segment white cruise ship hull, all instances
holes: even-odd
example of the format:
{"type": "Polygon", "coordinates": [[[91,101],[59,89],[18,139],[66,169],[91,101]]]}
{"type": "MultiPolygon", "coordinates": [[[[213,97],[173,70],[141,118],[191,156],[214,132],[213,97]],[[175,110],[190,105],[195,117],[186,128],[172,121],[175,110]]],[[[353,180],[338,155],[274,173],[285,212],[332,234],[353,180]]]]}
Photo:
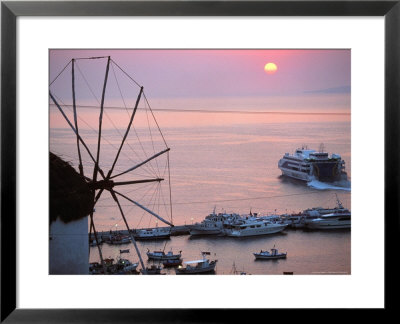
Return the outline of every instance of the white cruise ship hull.
{"type": "Polygon", "coordinates": [[[279,167],[282,172],[282,175],[300,180],[310,182],[308,181],[312,181],[314,178],[313,176],[306,173],[289,169],[283,168],[284,167],[279,167]]]}
{"type": "Polygon", "coordinates": [[[198,223],[191,225],[187,226],[189,227],[190,235],[217,235],[222,233],[222,224],[210,222],[201,222],[203,223],[198,223]]]}
{"type": "Polygon", "coordinates": [[[222,233],[222,230],[218,228],[217,229],[199,228],[190,228],[190,235],[194,235],[192,236],[199,235],[217,235],[222,233]]]}
{"type": "Polygon", "coordinates": [[[323,229],[321,230],[330,229],[347,229],[351,228],[351,221],[342,222],[336,221],[338,222],[326,221],[312,221],[307,224],[307,228],[314,229],[323,229]]]}
{"type": "Polygon", "coordinates": [[[232,237],[244,237],[255,236],[272,234],[281,232],[282,231],[289,225],[286,224],[269,224],[271,225],[261,227],[259,228],[255,228],[233,229],[227,229],[226,231],[226,235],[232,237]]]}

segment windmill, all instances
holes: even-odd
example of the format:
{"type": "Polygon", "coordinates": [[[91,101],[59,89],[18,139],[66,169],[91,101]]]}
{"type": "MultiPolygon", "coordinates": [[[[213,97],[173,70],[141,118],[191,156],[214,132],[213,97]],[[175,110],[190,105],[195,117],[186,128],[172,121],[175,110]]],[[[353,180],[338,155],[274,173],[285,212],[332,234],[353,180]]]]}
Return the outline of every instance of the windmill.
{"type": "Polygon", "coordinates": [[[92,192],[93,202],[93,209],[90,215],[90,230],[89,237],[94,234],[104,274],[106,270],[96,229],[94,211],[97,203],[108,193],[111,200],[117,208],[135,249],[144,272],[146,268],[135,240],[132,229],[127,220],[125,206],[133,206],[172,227],[172,213],[169,159],[169,149],[144,92],[144,87],[137,82],[109,56],[74,58],[70,60],[57,76],[52,80],[49,87],[50,107],[56,108],[61,115],[62,119],[67,123],[73,139],[76,155],[74,156],[80,176],[87,182],[92,192]],[[170,222],[134,197],[128,194],[133,191],[124,192],[121,188],[131,188],[142,184],[161,183],[168,177],[169,198],[167,203],[158,196],[159,205],[169,206],[170,222]],[[140,141],[137,130],[132,127],[140,109],[145,109],[151,137],[145,142],[140,141]],[[112,153],[102,154],[104,149],[105,132],[103,128],[106,116],[114,127],[120,136],[119,143],[113,138],[113,142],[107,141],[114,149],[112,153]],[[125,126],[121,132],[121,127],[116,127],[115,122],[107,112],[113,109],[123,109],[129,114],[125,120],[125,126]],[[136,159],[132,160],[132,128],[136,136],[138,145],[145,154],[141,156],[136,153],[136,159]],[[98,117],[98,126],[91,126],[84,118],[89,107],[98,117]],[[102,62],[84,73],[81,61],[89,64],[93,62],[102,62]],[[154,170],[141,177],[131,175],[136,171],[146,168],[154,170]],[[104,77],[96,85],[90,84],[90,74],[97,78],[102,72],[104,77]],[[158,161],[162,156],[165,161],[163,172],[155,172],[156,167],[160,170],[158,161]],[[84,137],[88,134],[87,130],[82,131],[81,126],[88,126],[91,130],[91,143],[84,137]],[[117,168],[123,154],[133,163],[128,166],[126,160],[117,168]],[[110,104],[115,102],[117,93],[123,106],[115,107],[110,104]],[[90,105],[88,99],[87,92],[97,101],[97,105],[90,105]],[[120,78],[125,79],[129,89],[123,88],[120,78]],[[114,98],[106,105],[107,93],[114,98]],[[156,133],[152,132],[150,126],[150,120],[156,128],[156,133]],[[123,153],[127,145],[131,150],[130,154],[123,153]],[[153,141],[157,134],[160,139],[155,146],[153,141]],[[82,95],[84,87],[87,93],[82,95]],[[132,97],[135,89],[137,94],[132,97]],[[122,199],[127,205],[121,204],[122,199]],[[127,92],[131,98],[126,97],[127,92]]]}

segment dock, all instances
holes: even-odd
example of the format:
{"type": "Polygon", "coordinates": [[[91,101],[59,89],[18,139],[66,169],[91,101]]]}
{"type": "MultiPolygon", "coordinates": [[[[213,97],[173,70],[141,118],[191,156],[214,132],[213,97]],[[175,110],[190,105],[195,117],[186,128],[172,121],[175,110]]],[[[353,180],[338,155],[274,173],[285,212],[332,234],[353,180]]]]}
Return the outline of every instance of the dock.
{"type": "MultiPolygon", "coordinates": [[[[190,234],[189,227],[186,225],[177,225],[173,227],[167,227],[169,226],[163,227],[157,227],[162,229],[166,229],[170,228],[171,230],[171,236],[189,235],[190,234]]],[[[115,234],[124,235],[128,235],[128,230],[119,230],[115,231],[109,230],[111,231],[99,231],[98,230],[97,235],[101,237],[107,237],[111,235],[117,235],[115,234]]],[[[94,240],[94,235],[92,232],[90,239],[94,240]]],[[[142,229],[147,229],[152,230],[150,229],[155,229],[156,227],[152,228],[144,228],[142,229]]],[[[134,229],[135,230],[131,230],[134,235],[135,235],[136,230],[134,229]]],[[[143,230],[141,229],[143,228],[139,229],[137,230],[143,230]]]]}

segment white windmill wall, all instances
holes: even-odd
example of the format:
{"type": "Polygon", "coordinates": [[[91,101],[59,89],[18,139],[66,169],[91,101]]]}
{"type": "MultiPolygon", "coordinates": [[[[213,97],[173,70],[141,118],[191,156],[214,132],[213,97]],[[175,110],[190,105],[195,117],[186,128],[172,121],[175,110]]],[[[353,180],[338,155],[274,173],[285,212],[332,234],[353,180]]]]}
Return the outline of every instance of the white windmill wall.
{"type": "Polygon", "coordinates": [[[88,274],[89,270],[89,255],[88,222],[88,218],[85,217],[78,220],[67,223],[63,223],[59,218],[51,223],[50,228],[49,255],[49,274],[88,274]]]}

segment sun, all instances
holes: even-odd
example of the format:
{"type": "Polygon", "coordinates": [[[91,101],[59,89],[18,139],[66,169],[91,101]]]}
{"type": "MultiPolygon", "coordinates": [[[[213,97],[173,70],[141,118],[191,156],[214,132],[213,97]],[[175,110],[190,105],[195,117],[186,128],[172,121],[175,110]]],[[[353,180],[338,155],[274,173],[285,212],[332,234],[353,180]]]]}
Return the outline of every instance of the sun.
{"type": "Polygon", "coordinates": [[[266,64],[265,63],[264,70],[267,74],[274,74],[277,70],[277,65],[274,63],[270,62],[266,64]]]}

